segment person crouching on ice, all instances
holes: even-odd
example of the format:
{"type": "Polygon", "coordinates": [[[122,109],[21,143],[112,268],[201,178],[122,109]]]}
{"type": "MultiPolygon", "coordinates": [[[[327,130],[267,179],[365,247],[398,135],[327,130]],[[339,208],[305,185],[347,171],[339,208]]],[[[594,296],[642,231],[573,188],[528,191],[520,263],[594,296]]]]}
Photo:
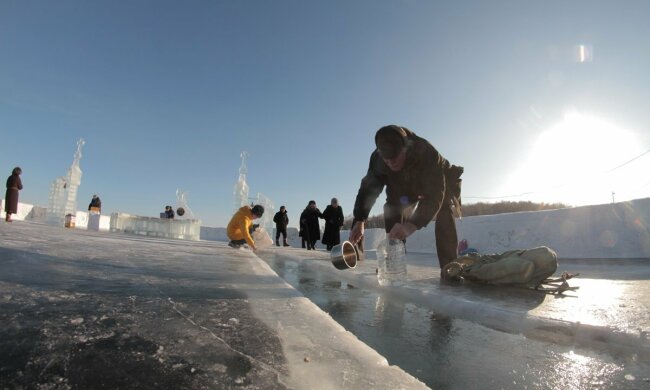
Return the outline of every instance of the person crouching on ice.
{"type": "Polygon", "coordinates": [[[234,248],[238,248],[247,243],[250,248],[254,251],[258,250],[251,235],[255,228],[252,222],[262,216],[264,212],[264,207],[260,205],[256,205],[251,208],[250,206],[243,206],[233,215],[227,227],[227,235],[230,240],[228,245],[234,248]]]}

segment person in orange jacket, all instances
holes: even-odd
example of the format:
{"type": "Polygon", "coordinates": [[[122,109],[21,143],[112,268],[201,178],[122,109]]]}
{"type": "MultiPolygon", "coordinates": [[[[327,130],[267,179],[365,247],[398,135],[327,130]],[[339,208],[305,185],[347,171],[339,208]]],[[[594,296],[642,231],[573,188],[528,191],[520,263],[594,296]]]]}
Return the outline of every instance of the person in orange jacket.
{"type": "Polygon", "coordinates": [[[256,205],[252,207],[246,205],[240,208],[232,217],[227,227],[227,235],[230,240],[228,245],[234,248],[238,248],[247,243],[252,250],[257,250],[256,246],[251,234],[254,230],[253,220],[261,217],[265,211],[262,205],[256,205]]]}

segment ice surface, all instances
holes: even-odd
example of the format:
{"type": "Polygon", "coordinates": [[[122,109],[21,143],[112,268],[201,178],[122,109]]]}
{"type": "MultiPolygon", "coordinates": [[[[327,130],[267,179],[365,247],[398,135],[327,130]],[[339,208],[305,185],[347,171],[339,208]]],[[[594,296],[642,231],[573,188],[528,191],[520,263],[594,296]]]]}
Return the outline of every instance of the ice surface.
{"type": "Polygon", "coordinates": [[[375,272],[377,265],[373,252],[353,270],[336,270],[325,252],[275,248],[260,254],[283,277],[365,342],[387,357],[390,363],[399,365],[431,386],[459,389],[470,388],[528,388],[593,387],[599,384],[619,388],[640,388],[646,383],[641,380],[628,384],[622,375],[629,373],[646,378],[642,373],[650,371],[650,262],[646,261],[594,260],[590,268],[589,260],[560,262],[560,271],[582,272],[583,276],[571,281],[579,290],[559,298],[531,290],[466,283],[461,285],[440,284],[436,257],[428,254],[407,253],[409,280],[405,287],[379,287],[375,272]]]}
{"type": "MultiPolygon", "coordinates": [[[[35,383],[50,375],[45,363],[53,359],[62,367],[59,373],[79,362],[72,359],[79,350],[92,352],[90,362],[107,362],[101,371],[87,371],[111,381],[115,362],[110,358],[120,353],[120,348],[109,349],[110,342],[122,341],[122,349],[152,344],[151,350],[129,361],[127,387],[135,387],[140,368],[161,367],[160,377],[144,377],[148,381],[164,379],[164,375],[174,371],[181,380],[191,373],[193,380],[212,380],[211,385],[166,387],[171,388],[228,388],[240,385],[244,388],[349,389],[423,389],[427,387],[397,367],[388,365],[385,358],[361,342],[270,270],[269,266],[249,251],[232,250],[223,243],[207,242],[182,242],[156,238],[55,228],[50,226],[24,222],[0,225],[0,305],[40,308],[42,302],[50,306],[57,304],[55,315],[34,331],[42,336],[32,338],[31,343],[45,341],[65,352],[58,355],[46,348],[32,350],[39,353],[30,364],[42,367],[31,378],[35,383]],[[98,344],[104,349],[90,349],[98,344]],[[96,333],[83,333],[96,328],[96,333]],[[70,321],[84,320],[76,325],[70,321]]],[[[29,320],[29,327],[39,323],[43,313],[37,310],[17,313],[2,330],[14,329],[13,321],[29,320]]],[[[17,377],[22,378],[30,372],[26,367],[17,377]]]]}

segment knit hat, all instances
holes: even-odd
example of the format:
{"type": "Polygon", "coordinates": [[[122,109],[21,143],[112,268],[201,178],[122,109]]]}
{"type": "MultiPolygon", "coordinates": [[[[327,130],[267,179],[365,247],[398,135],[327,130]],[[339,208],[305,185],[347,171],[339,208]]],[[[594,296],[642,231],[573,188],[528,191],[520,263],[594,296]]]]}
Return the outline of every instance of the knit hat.
{"type": "Polygon", "coordinates": [[[375,138],[375,143],[380,156],[385,159],[393,159],[406,147],[407,139],[407,133],[403,128],[395,125],[390,125],[380,128],[377,132],[375,138]]]}

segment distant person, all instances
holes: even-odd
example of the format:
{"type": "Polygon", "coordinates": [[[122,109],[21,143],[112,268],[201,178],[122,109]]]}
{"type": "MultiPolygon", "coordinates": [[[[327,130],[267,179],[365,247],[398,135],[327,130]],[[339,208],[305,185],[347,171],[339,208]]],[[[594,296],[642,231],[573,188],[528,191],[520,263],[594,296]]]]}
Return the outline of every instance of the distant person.
{"type": "Polygon", "coordinates": [[[287,239],[287,228],[289,220],[285,206],[281,206],[279,211],[275,214],[273,220],[276,225],[276,233],[275,242],[276,246],[280,246],[279,241],[280,234],[284,235],[283,236],[283,246],[289,246],[287,239]]]}
{"type": "Polygon", "coordinates": [[[249,206],[247,205],[240,208],[232,217],[227,227],[227,235],[230,240],[228,245],[234,248],[238,248],[247,243],[250,248],[255,251],[257,248],[251,235],[257,225],[253,225],[253,220],[260,218],[264,214],[264,209],[262,205],[249,206]]]}
{"type": "Polygon", "coordinates": [[[6,182],[5,206],[6,218],[5,217],[6,222],[12,222],[11,214],[16,214],[18,209],[19,190],[23,190],[22,182],[20,178],[22,171],[20,167],[15,167],[6,182]]]}
{"type": "Polygon", "coordinates": [[[362,180],[356,199],[353,213],[355,223],[350,233],[350,242],[357,243],[364,234],[364,226],[370,211],[385,186],[387,198],[384,207],[385,229],[391,239],[405,240],[409,236],[435,218],[435,237],[439,264],[441,268],[456,258],[458,241],[455,223],[452,211],[452,204],[460,206],[460,187],[463,168],[452,165],[427,141],[406,128],[394,125],[390,125],[381,128],[376,132],[375,139],[376,150],[371,154],[367,174],[362,180]]]}
{"type": "Polygon", "coordinates": [[[165,218],[169,219],[173,219],[175,218],[175,214],[173,208],[170,206],[166,206],[165,209],[165,218]]]}
{"type": "Polygon", "coordinates": [[[94,194],[88,207],[88,211],[96,211],[100,213],[101,213],[101,199],[97,196],[99,195],[94,194]]]}
{"type": "Polygon", "coordinates": [[[342,208],[339,206],[337,198],[332,198],[330,206],[329,204],[322,214],[322,218],[325,220],[325,228],[321,242],[326,245],[327,250],[330,251],[336,245],[340,244],[340,230],[343,225],[344,219],[342,208]]]}
{"type": "Polygon", "coordinates": [[[302,232],[302,237],[307,244],[307,250],[314,250],[316,241],[320,240],[320,232],[319,219],[322,215],[319,209],[318,209],[314,200],[310,200],[307,206],[301,214],[300,219],[300,224],[302,232]]]}

